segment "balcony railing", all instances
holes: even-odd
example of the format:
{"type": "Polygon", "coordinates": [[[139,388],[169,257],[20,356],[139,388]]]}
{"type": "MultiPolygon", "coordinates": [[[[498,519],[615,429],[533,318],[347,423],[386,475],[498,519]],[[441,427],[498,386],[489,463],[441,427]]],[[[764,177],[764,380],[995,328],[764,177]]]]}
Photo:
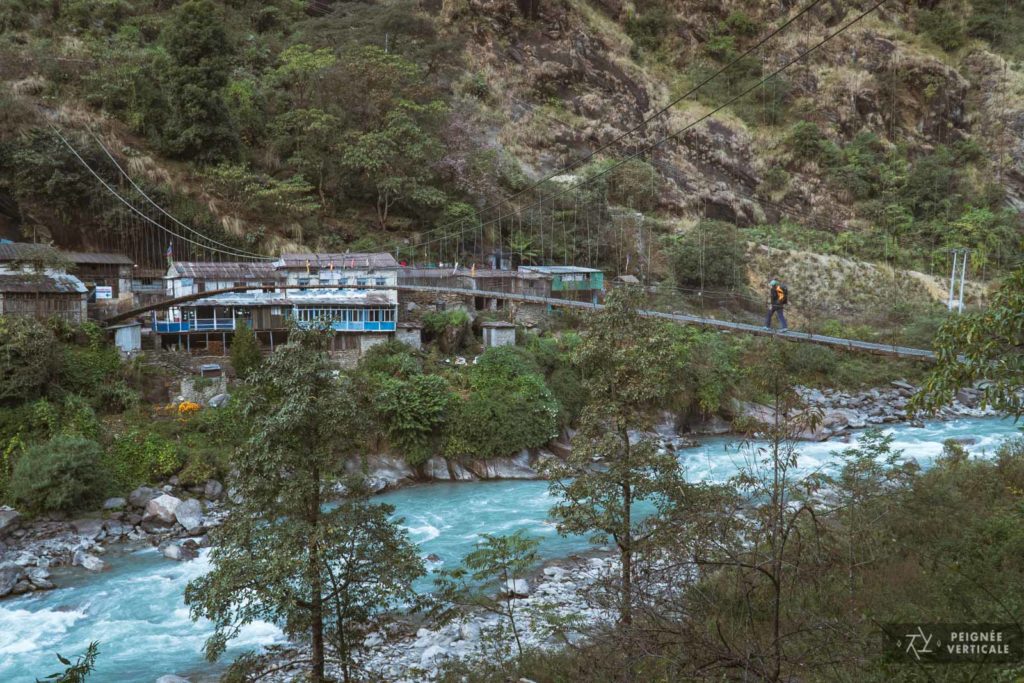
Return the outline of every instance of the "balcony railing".
{"type": "Polygon", "coordinates": [[[236,328],[234,319],[215,319],[211,318],[207,319],[198,319],[175,322],[155,321],[155,331],[158,333],[178,333],[198,331],[230,331],[236,328]]]}

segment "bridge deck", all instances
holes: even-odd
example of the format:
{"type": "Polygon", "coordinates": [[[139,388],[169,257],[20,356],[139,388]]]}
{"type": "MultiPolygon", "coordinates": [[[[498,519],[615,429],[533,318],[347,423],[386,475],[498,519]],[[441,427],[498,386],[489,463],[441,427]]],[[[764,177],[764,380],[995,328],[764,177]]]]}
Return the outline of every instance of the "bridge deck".
{"type": "MultiPolygon", "coordinates": [[[[794,331],[784,332],[772,331],[756,325],[681,314],[675,314],[643,309],[640,314],[646,317],[662,319],[675,323],[762,336],[771,336],[788,341],[815,344],[848,350],[866,352],[920,360],[935,361],[935,354],[930,350],[834,337],[794,331]]],[[[364,289],[409,291],[500,299],[565,308],[599,310],[604,307],[599,304],[543,297],[517,293],[459,288],[412,285],[382,286],[331,285],[320,287],[316,289],[364,289]]],[[[133,318],[144,313],[224,293],[248,291],[254,287],[242,286],[209,291],[177,298],[124,312],[103,321],[108,325],[133,318]]],[[[294,285],[280,285],[276,289],[310,289],[294,285]]]]}

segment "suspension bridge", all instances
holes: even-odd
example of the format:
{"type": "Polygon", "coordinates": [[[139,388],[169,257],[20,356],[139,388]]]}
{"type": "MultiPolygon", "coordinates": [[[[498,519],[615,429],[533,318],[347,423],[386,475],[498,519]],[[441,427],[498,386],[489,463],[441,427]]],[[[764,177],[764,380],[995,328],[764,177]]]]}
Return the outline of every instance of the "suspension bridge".
{"type": "MultiPolygon", "coordinates": [[[[683,314],[644,309],[639,311],[640,316],[664,320],[671,323],[694,326],[722,331],[772,337],[787,341],[813,344],[845,350],[927,361],[935,361],[936,355],[930,350],[795,331],[779,332],[756,325],[683,314]]],[[[317,289],[393,290],[468,297],[483,297],[558,308],[598,311],[604,308],[602,304],[502,291],[495,291],[453,287],[439,287],[400,284],[395,286],[353,285],[321,285],[317,289]]],[[[103,322],[108,325],[133,319],[143,314],[222,294],[246,292],[256,290],[251,286],[238,286],[196,293],[140,307],[114,315],[103,322]]],[[[292,290],[308,290],[308,286],[282,284],[275,288],[285,292],[292,290]]]]}
{"type": "MultiPolygon", "coordinates": [[[[662,189],[655,173],[650,175],[648,188],[632,186],[628,200],[620,200],[626,192],[618,175],[629,163],[642,163],[670,178],[679,170],[658,156],[659,150],[680,142],[719,113],[773,83],[785,72],[881,8],[887,0],[878,0],[766,73],[763,60],[761,78],[678,128],[669,129],[669,110],[745,62],[772,40],[801,21],[825,0],[810,0],[802,8],[786,13],[782,22],[721,67],[626,130],[595,146],[589,153],[512,193],[474,211],[470,217],[450,220],[415,237],[415,242],[395,243],[391,249],[399,261],[423,265],[483,263],[507,254],[533,264],[601,266],[619,274],[638,273],[650,282],[654,236],[650,222],[634,204],[657,204],[662,189]],[[584,167],[614,149],[620,153],[596,170],[584,167]]],[[[98,237],[98,246],[130,255],[138,266],[156,270],[166,267],[166,261],[274,261],[275,257],[260,253],[257,248],[216,228],[198,229],[181,221],[147,194],[97,135],[89,129],[93,147],[84,153],[53,125],[54,134],[104,189],[114,220],[98,237]]],[[[757,325],[684,313],[648,309],[641,314],[675,323],[756,335],[772,335],[784,340],[921,360],[935,360],[930,350],[802,332],[774,332],[757,325]]],[[[395,290],[489,298],[557,308],[600,310],[598,304],[514,292],[399,283],[395,290]]],[[[108,324],[129,319],[147,312],[219,294],[247,291],[248,287],[232,287],[179,298],[131,310],[107,319],[108,324]]],[[[704,285],[705,243],[701,238],[699,260],[700,301],[714,293],[704,285]]],[[[793,215],[793,209],[745,193],[736,187],[736,196],[773,207],[781,213],[793,215]]]]}

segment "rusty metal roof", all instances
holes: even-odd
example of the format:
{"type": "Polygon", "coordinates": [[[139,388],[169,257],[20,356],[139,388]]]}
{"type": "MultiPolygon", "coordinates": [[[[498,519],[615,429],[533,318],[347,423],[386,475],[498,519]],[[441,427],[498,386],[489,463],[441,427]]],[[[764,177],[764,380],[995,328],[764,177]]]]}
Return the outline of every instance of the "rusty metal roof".
{"type": "Polygon", "coordinates": [[[0,243],[0,261],[28,261],[32,262],[47,261],[62,261],[61,254],[56,248],[43,244],[10,242],[12,243],[0,243]]]}
{"type": "Polygon", "coordinates": [[[64,260],[68,261],[75,264],[116,265],[133,265],[133,260],[127,256],[122,254],[97,252],[78,252],[62,251],[61,254],[64,260]]]}

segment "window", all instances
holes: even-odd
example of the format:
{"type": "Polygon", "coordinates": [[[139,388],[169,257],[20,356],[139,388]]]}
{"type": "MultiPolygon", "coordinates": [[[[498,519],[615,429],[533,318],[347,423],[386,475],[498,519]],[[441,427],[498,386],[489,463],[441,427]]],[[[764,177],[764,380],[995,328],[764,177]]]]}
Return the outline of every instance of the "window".
{"type": "Polygon", "coordinates": [[[385,286],[386,284],[386,279],[383,277],[377,277],[375,280],[375,284],[378,286],[385,286]]]}
{"type": "Polygon", "coordinates": [[[302,288],[308,287],[310,283],[310,279],[309,277],[306,277],[302,278],[298,278],[298,285],[302,288]]]}
{"type": "Polygon", "coordinates": [[[360,277],[356,279],[356,284],[359,286],[366,286],[367,284],[367,278],[365,277],[360,277]]]}

